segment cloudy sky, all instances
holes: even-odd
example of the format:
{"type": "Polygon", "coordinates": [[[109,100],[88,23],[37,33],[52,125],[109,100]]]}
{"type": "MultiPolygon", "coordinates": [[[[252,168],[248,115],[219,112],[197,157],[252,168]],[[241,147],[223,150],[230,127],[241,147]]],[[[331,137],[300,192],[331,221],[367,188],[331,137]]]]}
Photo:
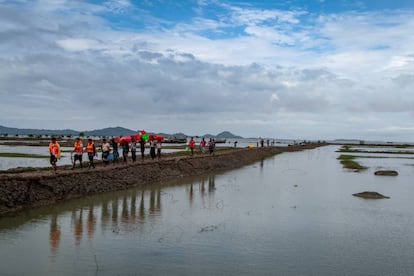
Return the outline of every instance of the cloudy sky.
{"type": "Polygon", "coordinates": [[[226,130],[245,137],[260,136],[264,137],[306,139],[325,139],[348,138],[391,141],[414,141],[414,1],[367,0],[363,1],[347,0],[224,1],[220,0],[112,0],[106,1],[88,0],[0,0],[0,124],[8,127],[88,130],[114,126],[168,133],[183,132],[190,135],[214,134],[226,130]]]}

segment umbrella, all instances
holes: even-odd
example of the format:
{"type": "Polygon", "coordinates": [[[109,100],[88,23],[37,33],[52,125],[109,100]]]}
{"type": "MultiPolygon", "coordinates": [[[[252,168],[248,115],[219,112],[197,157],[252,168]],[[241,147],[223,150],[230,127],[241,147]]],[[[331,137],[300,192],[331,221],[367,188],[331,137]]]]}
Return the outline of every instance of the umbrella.
{"type": "Polygon", "coordinates": [[[114,136],[113,139],[116,143],[119,143],[120,141],[120,137],[118,136],[114,136]]]}
{"type": "Polygon", "coordinates": [[[132,134],[130,137],[135,139],[135,141],[140,141],[141,139],[141,135],[137,133],[138,134],[132,134]]]}
{"type": "Polygon", "coordinates": [[[126,137],[121,137],[120,139],[120,143],[127,142],[128,144],[131,140],[131,136],[124,136],[126,137]]]}
{"type": "Polygon", "coordinates": [[[154,138],[158,141],[159,141],[159,142],[164,140],[164,137],[162,135],[158,134],[156,134],[154,138]]]}

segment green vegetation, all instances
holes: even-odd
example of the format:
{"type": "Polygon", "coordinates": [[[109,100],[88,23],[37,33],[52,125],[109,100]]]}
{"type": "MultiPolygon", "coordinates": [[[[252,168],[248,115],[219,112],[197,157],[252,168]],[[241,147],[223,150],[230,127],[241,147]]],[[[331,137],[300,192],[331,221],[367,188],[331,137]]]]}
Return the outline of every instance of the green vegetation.
{"type": "Polygon", "coordinates": [[[49,158],[49,155],[30,154],[20,153],[10,153],[4,152],[6,153],[0,153],[0,157],[18,158],[49,158]]]}
{"type": "MultiPolygon", "coordinates": [[[[378,151],[362,150],[351,148],[351,146],[345,145],[341,147],[337,152],[341,152],[358,153],[364,153],[383,154],[414,154],[414,152],[412,151],[378,151]]],[[[408,148],[405,146],[395,146],[395,148],[408,148]]]]}
{"type": "Polygon", "coordinates": [[[395,148],[411,148],[414,146],[406,145],[396,145],[395,148]]]}
{"type": "Polygon", "coordinates": [[[357,156],[349,155],[341,155],[336,159],[340,160],[340,162],[343,166],[344,168],[351,169],[358,171],[367,169],[367,167],[365,167],[359,164],[359,163],[353,160],[357,158],[357,156]]]}
{"type": "Polygon", "coordinates": [[[40,168],[34,167],[26,167],[22,168],[20,167],[18,168],[13,168],[6,170],[0,170],[0,174],[7,174],[11,173],[15,174],[27,172],[33,172],[48,171],[52,169],[49,167],[40,168]]]}

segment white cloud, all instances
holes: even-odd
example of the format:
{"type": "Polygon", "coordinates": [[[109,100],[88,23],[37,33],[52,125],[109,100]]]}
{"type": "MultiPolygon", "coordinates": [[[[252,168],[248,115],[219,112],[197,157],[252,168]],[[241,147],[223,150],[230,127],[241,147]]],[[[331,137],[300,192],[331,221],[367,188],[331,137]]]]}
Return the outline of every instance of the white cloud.
{"type": "Polygon", "coordinates": [[[101,44],[95,40],[89,39],[64,39],[62,40],[57,40],[56,42],[59,46],[68,51],[77,51],[94,50],[103,49],[103,47],[99,45],[101,44]]]}
{"type": "MultiPolygon", "coordinates": [[[[139,13],[128,23],[135,24],[140,11],[129,1],[109,1],[104,5],[94,5],[76,1],[49,1],[47,7],[43,7],[44,2],[30,2],[22,9],[12,5],[0,6],[0,87],[0,124],[21,127],[93,129],[117,125],[168,132],[181,131],[194,134],[213,133],[226,129],[244,136],[329,139],[362,137],[406,140],[412,133],[414,96],[413,92],[414,39],[411,34],[414,22],[411,11],[347,13],[316,16],[305,12],[258,9],[224,5],[216,17],[205,17],[204,9],[212,2],[200,1],[197,16],[185,22],[174,23],[161,18],[150,21],[154,26],[138,28],[112,28],[110,20],[101,14],[129,16],[130,11],[139,13]]],[[[144,11],[145,18],[152,17],[144,11]]]]}

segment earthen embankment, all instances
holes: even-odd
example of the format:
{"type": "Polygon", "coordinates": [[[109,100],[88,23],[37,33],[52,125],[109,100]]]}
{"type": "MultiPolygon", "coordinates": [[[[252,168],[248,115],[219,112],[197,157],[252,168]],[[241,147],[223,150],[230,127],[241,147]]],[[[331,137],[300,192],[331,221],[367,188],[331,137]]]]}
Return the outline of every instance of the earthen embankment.
{"type": "Polygon", "coordinates": [[[76,170],[62,169],[56,174],[51,170],[34,172],[6,173],[0,175],[0,215],[1,215],[31,207],[52,204],[60,201],[94,194],[121,190],[153,183],[161,181],[165,181],[188,176],[205,174],[221,170],[233,169],[274,155],[283,152],[314,148],[322,144],[307,144],[309,145],[294,146],[283,148],[271,147],[244,149],[236,149],[219,152],[215,156],[206,155],[182,156],[165,157],[159,160],[149,160],[134,163],[109,165],[105,167],[100,166],[95,169],[80,169],[76,170]]]}

